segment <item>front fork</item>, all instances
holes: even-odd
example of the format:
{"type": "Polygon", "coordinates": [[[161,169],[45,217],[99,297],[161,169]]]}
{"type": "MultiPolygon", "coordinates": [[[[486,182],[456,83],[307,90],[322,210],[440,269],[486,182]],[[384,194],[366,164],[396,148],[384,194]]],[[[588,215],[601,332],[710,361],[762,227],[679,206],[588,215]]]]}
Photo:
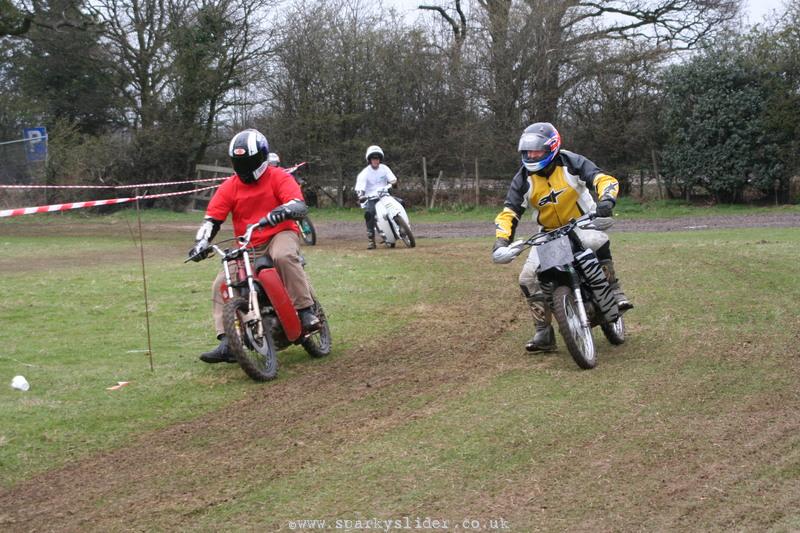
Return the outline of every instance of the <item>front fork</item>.
{"type": "Polygon", "coordinates": [[[591,330],[591,327],[582,297],[582,292],[580,286],[580,280],[579,276],[574,268],[570,267],[569,270],[571,285],[577,306],[577,310],[582,326],[587,332],[591,330]]]}
{"type": "MultiPolygon", "coordinates": [[[[255,322],[257,336],[261,338],[264,334],[263,322],[258,301],[258,295],[255,286],[253,270],[249,257],[249,253],[246,250],[242,252],[242,258],[237,260],[237,275],[241,281],[243,271],[247,279],[249,305],[248,312],[243,318],[246,323],[251,323],[255,322]]],[[[234,297],[234,290],[232,286],[232,277],[228,261],[224,261],[223,266],[229,299],[234,297]]]]}

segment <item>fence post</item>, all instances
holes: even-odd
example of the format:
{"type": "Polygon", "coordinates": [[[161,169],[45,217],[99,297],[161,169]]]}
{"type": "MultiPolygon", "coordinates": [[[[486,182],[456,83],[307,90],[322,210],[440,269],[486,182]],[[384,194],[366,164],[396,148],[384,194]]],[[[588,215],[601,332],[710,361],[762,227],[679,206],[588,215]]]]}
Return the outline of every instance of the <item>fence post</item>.
{"type": "Polygon", "coordinates": [[[475,158],[475,206],[477,209],[480,205],[480,193],[479,172],[479,167],[478,160],[479,159],[475,158]]]}
{"type": "Polygon", "coordinates": [[[654,149],[651,149],[651,155],[653,164],[653,168],[656,180],[658,192],[659,200],[663,199],[661,187],[661,183],[658,171],[656,153],[654,149]]]}
{"type": "Polygon", "coordinates": [[[429,206],[428,189],[428,179],[427,172],[426,159],[423,155],[422,161],[423,177],[424,192],[424,196],[425,206],[429,206]]]}
{"type": "Polygon", "coordinates": [[[437,191],[438,191],[440,179],[441,179],[443,175],[443,171],[441,169],[434,184],[430,206],[431,209],[433,209],[435,205],[435,200],[437,191]]]}
{"type": "Polygon", "coordinates": [[[640,187],[639,188],[640,193],[639,196],[640,200],[644,200],[644,170],[640,168],[639,183],[640,187]]]}

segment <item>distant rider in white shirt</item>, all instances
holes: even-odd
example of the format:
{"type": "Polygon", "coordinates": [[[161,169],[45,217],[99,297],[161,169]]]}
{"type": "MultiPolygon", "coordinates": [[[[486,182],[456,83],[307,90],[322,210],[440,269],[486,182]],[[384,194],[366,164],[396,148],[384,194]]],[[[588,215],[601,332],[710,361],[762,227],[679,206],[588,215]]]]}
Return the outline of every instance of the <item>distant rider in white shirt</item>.
{"type": "Polygon", "coordinates": [[[368,249],[375,249],[376,204],[378,200],[377,194],[380,189],[387,189],[398,180],[389,167],[383,164],[384,154],[381,148],[375,144],[367,148],[365,158],[369,164],[358,174],[355,186],[355,192],[362,207],[365,211],[364,215],[367,227],[368,249]]]}

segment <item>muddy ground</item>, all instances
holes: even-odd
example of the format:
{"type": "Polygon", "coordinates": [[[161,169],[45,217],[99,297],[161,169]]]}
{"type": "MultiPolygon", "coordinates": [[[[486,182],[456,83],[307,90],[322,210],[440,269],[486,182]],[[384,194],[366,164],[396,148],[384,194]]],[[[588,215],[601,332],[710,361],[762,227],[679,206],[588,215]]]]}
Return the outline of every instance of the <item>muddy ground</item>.
{"type": "MultiPolygon", "coordinates": [[[[273,477],[289,476],[314,463],[316,454],[329,455],[346,443],[368,438],[371,433],[401,426],[408,418],[435,411],[441,395],[455,397],[461,389],[509,369],[531,367],[525,359],[498,361],[489,348],[516,322],[516,311],[501,308],[478,283],[474,300],[453,303],[429,316],[442,317],[442,325],[430,320],[409,322],[393,342],[379,346],[366,344],[324,364],[304,367],[294,379],[278,381],[217,412],[155,432],[136,436],[129,446],[97,454],[0,491],[0,530],[13,531],[158,530],[183,529],[207,509],[234,500],[247,490],[248,481],[267,472],[273,477]],[[414,413],[380,407],[367,419],[348,419],[348,406],[382,391],[388,396],[428,398],[414,413]],[[267,440],[276,444],[268,455],[258,451],[259,443],[267,440]],[[323,440],[297,440],[296,434],[325,435],[323,440]],[[470,328],[472,340],[466,344],[458,331],[470,328]],[[256,469],[242,457],[256,458],[263,463],[256,469]],[[495,316],[495,321],[474,321],[475,316],[495,316]],[[266,414],[263,405],[280,406],[266,414]]],[[[731,439],[742,454],[717,467],[729,470],[721,489],[731,490],[742,475],[742,466],[784,439],[784,432],[800,424],[795,410],[778,410],[785,420],[776,427],[755,416],[755,423],[696,429],[731,439]]],[[[619,221],[613,231],[677,231],[749,227],[800,227],[800,213],[660,220],[619,221]]],[[[507,517],[530,506],[540,514],[543,525],[558,518],[557,509],[542,504],[550,481],[521,480],[506,491],[486,498],[464,496],[464,507],[502,511],[507,517]]],[[[666,491],[658,491],[647,514],[675,513],[675,493],[696,495],[710,472],[684,472],[676,465],[674,474],[664,472],[666,491]]],[[[462,237],[493,237],[493,223],[415,224],[414,231],[419,239],[462,237]]],[[[363,224],[352,222],[319,222],[319,240],[363,240],[363,224]]],[[[0,226],[0,234],[34,234],[51,232],[47,225],[0,226]]],[[[641,524],[621,519],[616,522],[583,524],[587,530],[640,528],[641,524]]],[[[130,231],[125,227],[74,225],[74,235],[130,231]]],[[[186,232],[189,243],[196,227],[168,225],[149,225],[147,231],[186,232]]],[[[680,521],[661,522],[666,531],[680,521]]],[[[421,249],[421,253],[436,253],[436,248],[421,249]]],[[[634,428],[634,419],[624,422],[634,428]]]]}
{"type": "MultiPolygon", "coordinates": [[[[724,216],[701,216],[666,219],[639,219],[633,220],[617,218],[609,232],[651,232],[694,231],[743,228],[800,227],[800,213],[768,213],[763,214],[724,216]]],[[[87,222],[73,223],[66,220],[38,224],[34,219],[24,225],[0,225],[0,235],[48,235],[56,224],[60,231],[72,235],[118,235],[129,236],[139,231],[134,226],[118,221],[112,224],[87,222]]],[[[416,237],[424,239],[433,238],[484,237],[494,238],[494,221],[476,222],[416,223],[412,218],[412,228],[416,237]]],[[[365,238],[365,228],[363,222],[341,221],[314,221],[320,240],[356,240],[365,238]]],[[[186,232],[190,241],[198,225],[182,223],[144,223],[149,240],[163,232],[175,233],[186,232]]],[[[534,230],[534,225],[529,217],[524,217],[518,229],[518,237],[534,230]]]]}

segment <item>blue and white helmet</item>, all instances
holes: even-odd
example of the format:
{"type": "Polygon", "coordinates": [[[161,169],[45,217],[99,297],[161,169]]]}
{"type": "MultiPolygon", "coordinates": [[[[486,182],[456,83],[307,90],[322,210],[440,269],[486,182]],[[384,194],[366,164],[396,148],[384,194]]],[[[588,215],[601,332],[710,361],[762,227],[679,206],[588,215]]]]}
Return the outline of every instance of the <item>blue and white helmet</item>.
{"type": "Polygon", "coordinates": [[[269,146],[266,137],[255,129],[247,129],[235,135],[229,144],[229,155],[235,172],[244,183],[248,184],[256,182],[264,172],[268,165],[269,146]]]}
{"type": "Polygon", "coordinates": [[[525,128],[519,140],[518,149],[521,155],[522,163],[529,172],[537,172],[547,167],[555,158],[559,152],[561,144],[561,136],[553,125],[545,122],[535,123],[525,128]]]}

